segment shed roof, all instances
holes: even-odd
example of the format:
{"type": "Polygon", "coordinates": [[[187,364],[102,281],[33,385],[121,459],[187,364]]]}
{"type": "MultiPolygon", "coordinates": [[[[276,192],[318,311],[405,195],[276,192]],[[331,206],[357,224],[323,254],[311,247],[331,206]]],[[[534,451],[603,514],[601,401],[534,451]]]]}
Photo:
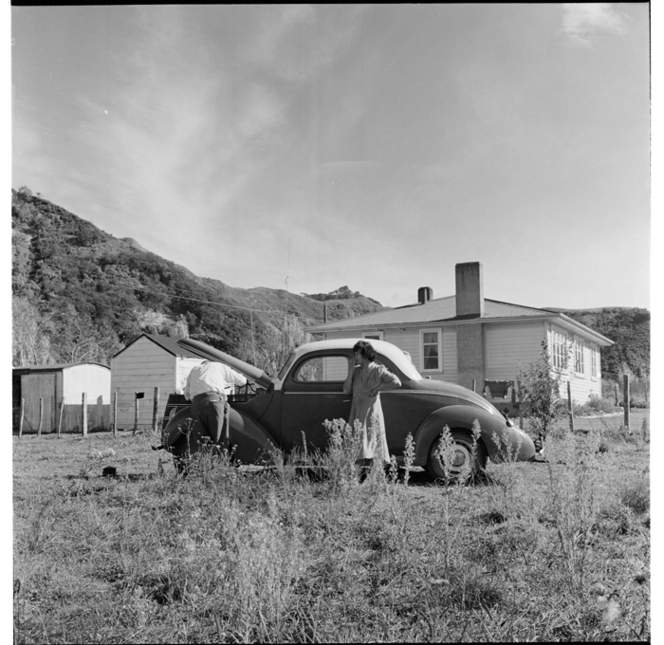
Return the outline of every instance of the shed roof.
{"type": "Polygon", "coordinates": [[[72,363],[46,364],[44,365],[29,365],[13,367],[13,372],[18,373],[25,374],[33,372],[52,372],[61,371],[68,368],[84,365],[89,365],[101,367],[110,371],[110,367],[107,366],[100,363],[94,362],[82,361],[84,362],[72,363]]]}
{"type": "Polygon", "coordinates": [[[116,357],[127,349],[141,338],[144,337],[151,341],[169,353],[177,357],[200,358],[200,357],[189,350],[180,346],[175,338],[153,334],[143,333],[114,355],[114,359],[116,357]]]}
{"type": "MultiPolygon", "coordinates": [[[[469,317],[456,315],[456,295],[431,300],[424,304],[414,304],[380,311],[349,319],[340,320],[307,328],[307,332],[316,333],[358,329],[380,326],[406,326],[433,323],[457,323],[467,321],[469,317]]],[[[483,322],[499,322],[503,321],[554,318],[558,319],[568,327],[573,327],[594,337],[600,344],[611,345],[612,341],[586,326],[559,312],[520,305],[484,298],[484,314],[481,318],[483,322]]]]}

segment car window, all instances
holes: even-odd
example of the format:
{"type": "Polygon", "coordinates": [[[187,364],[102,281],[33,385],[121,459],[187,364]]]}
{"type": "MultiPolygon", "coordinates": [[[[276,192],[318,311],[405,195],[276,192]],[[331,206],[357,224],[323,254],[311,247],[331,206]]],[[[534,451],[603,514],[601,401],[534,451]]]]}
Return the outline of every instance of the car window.
{"type": "Polygon", "coordinates": [[[308,359],[302,362],[298,367],[294,376],[294,380],[300,382],[320,382],[343,381],[346,379],[348,372],[349,358],[345,356],[316,356],[308,359]]]}

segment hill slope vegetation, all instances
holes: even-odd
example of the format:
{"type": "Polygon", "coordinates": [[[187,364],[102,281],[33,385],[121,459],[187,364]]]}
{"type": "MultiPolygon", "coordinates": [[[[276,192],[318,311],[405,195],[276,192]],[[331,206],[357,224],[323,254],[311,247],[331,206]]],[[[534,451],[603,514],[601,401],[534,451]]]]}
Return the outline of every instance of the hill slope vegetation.
{"type": "Polygon", "coordinates": [[[300,343],[304,337],[303,327],[323,320],[326,307],[328,320],[341,319],[383,309],[379,302],[343,287],[324,298],[319,293],[314,297],[266,288],[244,289],[233,288],[217,280],[198,277],[185,268],[143,249],[135,240],[117,238],[102,231],[89,222],[36,195],[25,187],[12,192],[13,365],[90,360],[108,364],[113,355],[142,332],[179,336],[188,335],[274,372],[283,358],[278,351],[284,339],[300,343]]]}

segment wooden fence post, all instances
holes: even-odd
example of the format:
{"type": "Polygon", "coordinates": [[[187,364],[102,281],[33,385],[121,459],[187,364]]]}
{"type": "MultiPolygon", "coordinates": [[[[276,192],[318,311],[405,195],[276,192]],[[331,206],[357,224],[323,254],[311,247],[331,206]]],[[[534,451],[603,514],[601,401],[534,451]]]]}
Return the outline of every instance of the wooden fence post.
{"type": "Polygon", "coordinates": [[[159,387],[154,387],[153,408],[153,415],[152,428],[153,436],[157,431],[157,421],[159,405],[159,397],[160,391],[159,387]]]}
{"type": "Polygon", "coordinates": [[[87,406],[87,393],[84,392],[82,395],[82,433],[85,438],[88,432],[87,406]]]}
{"type": "Polygon", "coordinates": [[[19,427],[19,438],[23,437],[22,436],[25,411],[25,400],[23,397],[21,400],[20,416],[19,427]]]}
{"type": "Polygon", "coordinates": [[[57,437],[60,438],[61,436],[61,432],[63,413],[65,402],[65,397],[63,396],[60,406],[59,417],[57,431],[57,437]]]}
{"type": "Polygon", "coordinates": [[[630,390],[629,377],[626,373],[623,376],[623,395],[624,417],[624,425],[628,432],[631,432],[630,427],[630,390]]]}
{"type": "Polygon", "coordinates": [[[40,397],[39,410],[39,422],[37,436],[41,436],[42,432],[43,416],[43,397],[40,397]]]}
{"type": "Polygon", "coordinates": [[[116,437],[117,435],[117,407],[118,391],[116,390],[113,395],[113,426],[112,424],[113,432],[113,436],[116,437]]]}
{"type": "Polygon", "coordinates": [[[569,425],[571,432],[575,431],[574,415],[573,408],[573,403],[571,393],[571,381],[568,381],[567,383],[568,405],[569,425]]]}
{"type": "Polygon", "coordinates": [[[132,436],[135,436],[137,432],[138,428],[139,410],[139,400],[138,393],[135,393],[135,414],[133,431],[132,436]]]}

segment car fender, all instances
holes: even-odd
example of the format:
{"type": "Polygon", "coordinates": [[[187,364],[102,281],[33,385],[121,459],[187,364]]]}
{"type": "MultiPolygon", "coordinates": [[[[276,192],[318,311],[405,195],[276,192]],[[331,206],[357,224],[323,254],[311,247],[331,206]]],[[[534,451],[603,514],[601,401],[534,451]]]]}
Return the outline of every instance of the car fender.
{"type": "MultiPolygon", "coordinates": [[[[231,408],[229,417],[230,427],[230,443],[234,448],[233,459],[243,464],[262,464],[270,462],[272,453],[278,449],[274,441],[267,431],[257,422],[238,410],[231,408]]],[[[163,445],[167,448],[175,443],[178,438],[184,434],[183,430],[186,428],[187,419],[191,418],[191,406],[187,405],[172,415],[162,433],[163,445]]]]}
{"type": "Polygon", "coordinates": [[[451,429],[462,429],[471,432],[475,420],[479,421],[481,434],[480,438],[487,450],[487,454],[491,456],[496,450],[495,444],[492,439],[493,432],[497,432],[501,438],[506,426],[504,418],[492,414],[478,407],[462,405],[451,405],[440,409],[430,414],[420,425],[416,431],[414,438],[415,444],[415,453],[414,466],[426,466],[430,448],[435,439],[440,435],[446,425],[451,429]]]}

